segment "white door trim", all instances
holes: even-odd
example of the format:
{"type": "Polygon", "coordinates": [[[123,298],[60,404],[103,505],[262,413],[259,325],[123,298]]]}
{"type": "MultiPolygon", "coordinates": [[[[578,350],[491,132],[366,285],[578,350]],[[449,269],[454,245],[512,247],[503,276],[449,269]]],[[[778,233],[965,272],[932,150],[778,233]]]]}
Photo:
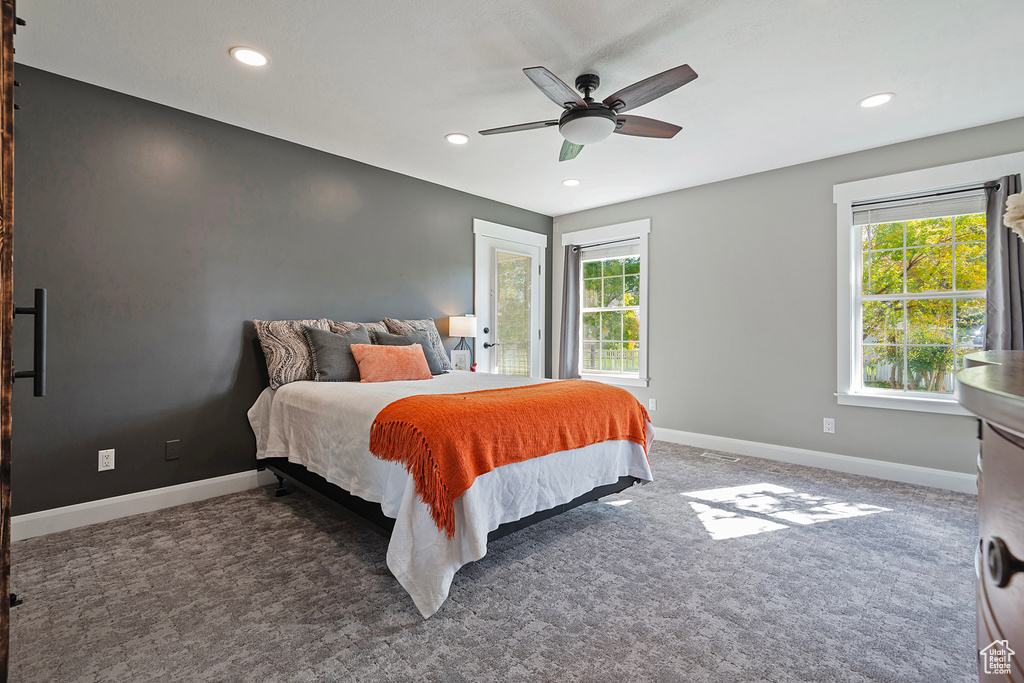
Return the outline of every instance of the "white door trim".
{"type": "Polygon", "coordinates": [[[480,234],[508,241],[540,247],[542,251],[542,255],[548,244],[548,237],[542,234],[474,218],[473,223],[473,234],[480,234]]]}
{"type": "MultiPolygon", "coordinates": [[[[539,349],[539,364],[536,370],[536,376],[545,377],[547,345],[548,336],[546,327],[547,315],[546,280],[546,251],[549,237],[546,235],[474,218],[473,222],[474,242],[474,313],[477,314],[486,307],[482,305],[482,297],[489,297],[489,286],[481,287],[476,277],[481,260],[489,258],[484,249],[480,237],[488,237],[530,246],[539,249],[538,305],[540,337],[538,341],[539,349]]],[[[483,339],[482,326],[474,340],[474,355],[478,356],[483,339]]],[[[478,325],[487,324],[478,317],[478,325]]]]}

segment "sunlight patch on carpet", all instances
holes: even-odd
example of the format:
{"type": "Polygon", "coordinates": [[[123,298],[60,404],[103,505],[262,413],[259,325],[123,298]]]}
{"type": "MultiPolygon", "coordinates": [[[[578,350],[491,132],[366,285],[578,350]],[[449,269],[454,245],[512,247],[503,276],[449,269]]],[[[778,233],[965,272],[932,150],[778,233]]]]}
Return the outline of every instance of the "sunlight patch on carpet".
{"type": "Polygon", "coordinates": [[[788,528],[785,523],[806,525],[891,511],[890,509],[866,504],[835,501],[827,497],[798,492],[788,488],[766,483],[685,492],[679,495],[714,503],[719,507],[713,507],[704,503],[688,502],[711,537],[716,540],[751,535],[788,528]],[[732,508],[746,514],[723,508],[732,508]]]}

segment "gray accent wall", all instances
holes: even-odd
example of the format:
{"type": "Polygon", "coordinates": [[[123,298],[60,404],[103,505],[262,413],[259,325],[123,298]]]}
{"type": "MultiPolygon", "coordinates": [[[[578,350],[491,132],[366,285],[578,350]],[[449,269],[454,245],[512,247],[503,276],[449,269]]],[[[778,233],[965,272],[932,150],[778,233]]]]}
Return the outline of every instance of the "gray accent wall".
{"type": "MultiPolygon", "coordinates": [[[[320,317],[361,321],[400,318],[441,318],[473,311],[473,218],[479,218],[551,235],[551,218],[27,67],[18,64],[15,199],[15,292],[18,305],[31,306],[33,287],[47,287],[49,294],[48,396],[34,399],[30,381],[19,381],[14,387],[12,491],[15,515],[248,470],[254,467],[255,442],[245,414],[262,388],[265,369],[255,347],[251,320],[320,317]],[[115,448],[115,470],[97,472],[97,450],[115,448]],[[165,440],[180,439],[180,460],[165,461],[165,440]]],[[[15,322],[15,362],[18,370],[31,366],[31,319],[15,322]]]]}
{"type": "MultiPolygon", "coordinates": [[[[831,197],[834,184],[1016,152],[1024,148],[1024,122],[1022,118],[678,191],[555,218],[555,245],[560,245],[561,233],[650,217],[649,388],[633,390],[646,405],[648,397],[657,397],[658,411],[651,414],[655,425],[672,429],[966,473],[974,472],[977,449],[974,418],[837,405],[836,252],[836,210],[831,197]],[[836,418],[836,435],[823,434],[823,417],[836,418]]],[[[555,260],[553,307],[558,310],[561,293],[561,261],[555,260]]],[[[671,144],[686,145],[685,132],[671,144]]]]}

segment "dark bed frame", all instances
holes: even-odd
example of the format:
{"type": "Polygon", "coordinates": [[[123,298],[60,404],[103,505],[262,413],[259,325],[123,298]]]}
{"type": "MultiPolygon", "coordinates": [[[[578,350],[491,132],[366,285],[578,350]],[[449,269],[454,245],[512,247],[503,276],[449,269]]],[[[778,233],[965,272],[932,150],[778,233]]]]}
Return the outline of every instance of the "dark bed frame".
{"type": "MultiPolygon", "coordinates": [[[[389,539],[396,521],[384,515],[379,504],[369,502],[350,493],[301,466],[290,462],[285,458],[268,458],[260,461],[261,468],[266,468],[276,476],[279,482],[277,495],[286,495],[285,479],[292,482],[296,487],[340,506],[353,515],[360,522],[389,539]]],[[[584,504],[623,491],[641,480],[631,476],[621,476],[617,482],[597,487],[568,502],[549,509],[536,512],[522,519],[505,523],[488,533],[488,543],[584,504]]]]}

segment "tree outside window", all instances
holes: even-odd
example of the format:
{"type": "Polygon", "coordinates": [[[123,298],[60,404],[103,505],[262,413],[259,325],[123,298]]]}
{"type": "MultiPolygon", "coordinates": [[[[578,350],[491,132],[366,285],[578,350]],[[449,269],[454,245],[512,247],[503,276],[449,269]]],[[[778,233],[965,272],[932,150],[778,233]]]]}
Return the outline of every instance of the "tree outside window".
{"type": "Polygon", "coordinates": [[[983,212],[863,225],[861,235],[861,375],[864,388],[908,392],[952,393],[953,374],[962,367],[964,355],[980,350],[984,339],[986,260],[986,218],[983,212]]]}
{"type": "Polygon", "coordinates": [[[605,373],[640,377],[640,256],[627,256],[588,260],[584,258],[582,265],[582,315],[581,326],[582,350],[580,364],[582,373],[605,373]]]}

